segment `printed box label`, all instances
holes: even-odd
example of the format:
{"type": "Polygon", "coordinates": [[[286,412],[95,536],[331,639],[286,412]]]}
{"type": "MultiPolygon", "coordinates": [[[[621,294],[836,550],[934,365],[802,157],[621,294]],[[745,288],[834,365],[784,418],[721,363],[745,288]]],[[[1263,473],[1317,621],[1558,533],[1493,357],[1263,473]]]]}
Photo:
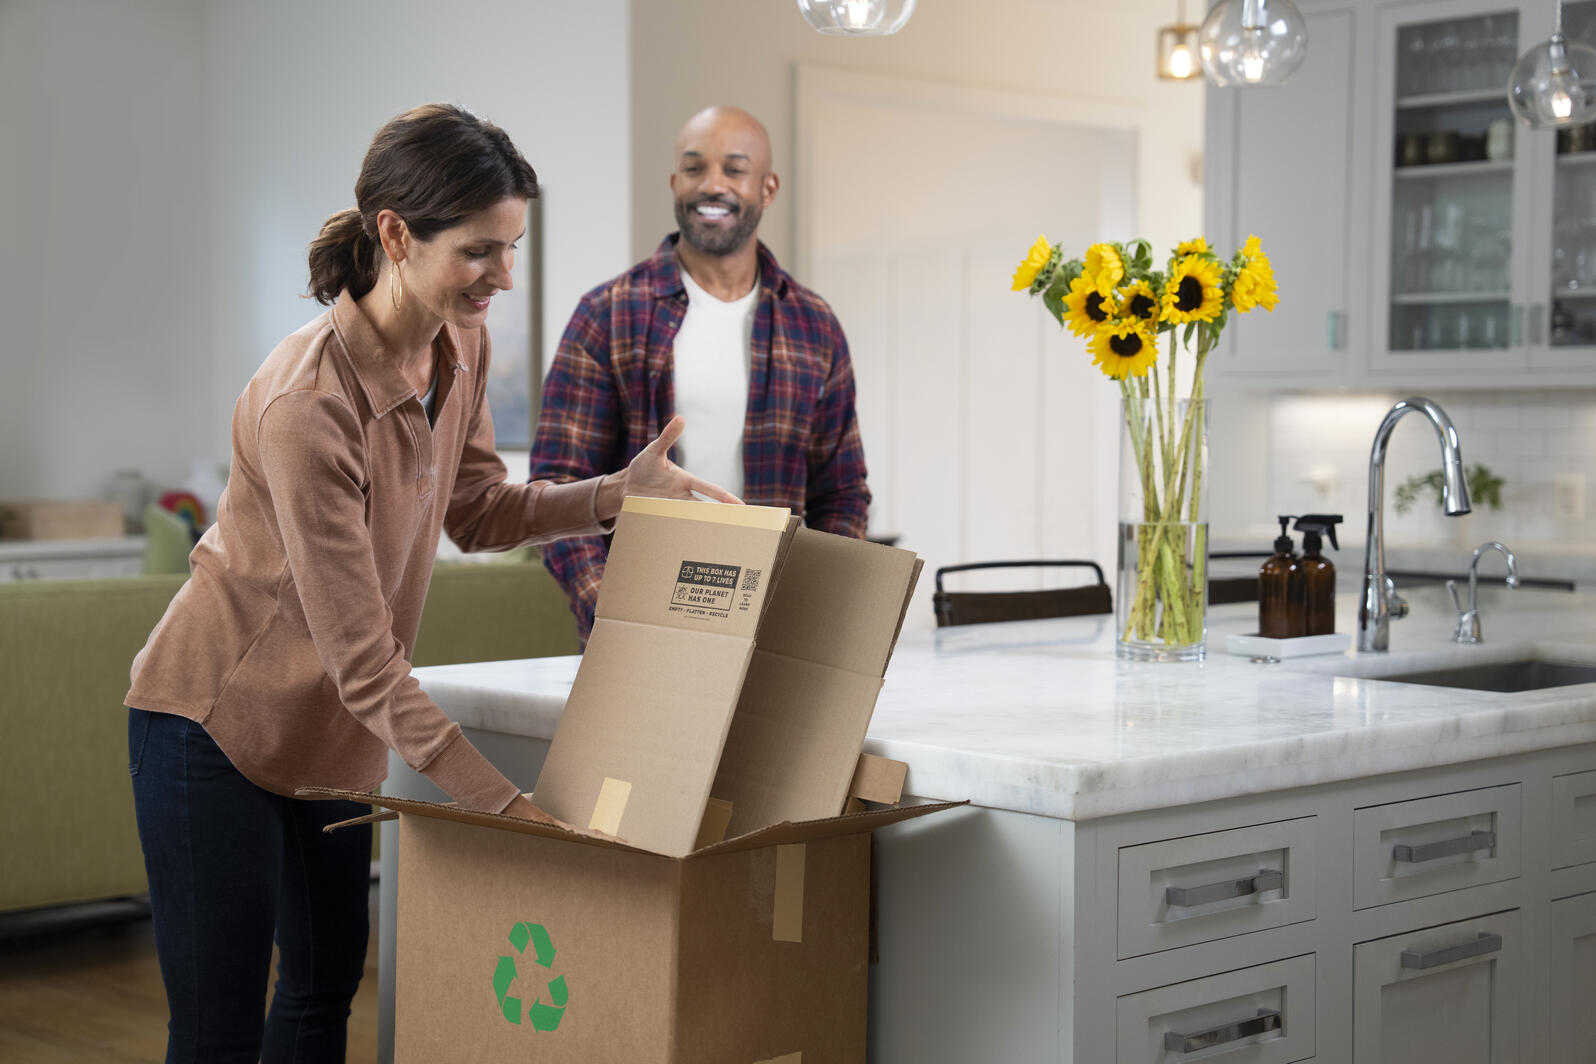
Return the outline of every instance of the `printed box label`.
{"type": "Polygon", "coordinates": [[[734,594],[738,591],[742,568],[738,566],[692,561],[682,561],[671,601],[672,606],[685,608],[689,612],[705,611],[720,614],[730,614],[734,594]]]}

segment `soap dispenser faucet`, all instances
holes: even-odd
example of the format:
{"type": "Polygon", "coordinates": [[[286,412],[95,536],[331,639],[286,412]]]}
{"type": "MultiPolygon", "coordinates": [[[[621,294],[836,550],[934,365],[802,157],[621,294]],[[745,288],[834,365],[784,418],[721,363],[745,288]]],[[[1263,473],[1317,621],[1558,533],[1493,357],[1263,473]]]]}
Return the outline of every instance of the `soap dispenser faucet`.
{"type": "Polygon", "coordinates": [[[1456,429],[1444,409],[1425,397],[1409,397],[1396,403],[1385,416],[1375,433],[1369,464],[1368,518],[1362,595],[1359,606],[1357,647],[1360,652],[1385,652],[1389,644],[1389,619],[1407,616],[1408,605],[1395,591],[1394,582],[1385,572],[1382,505],[1384,464],[1389,437],[1397,422],[1409,412],[1417,411],[1425,415],[1435,428],[1442,452],[1443,502],[1445,513],[1450,516],[1466,515],[1471,509],[1456,429]]]}
{"type": "Polygon", "coordinates": [[[1500,551],[1505,557],[1507,569],[1506,584],[1510,589],[1519,587],[1514,554],[1500,541],[1490,541],[1481,545],[1474,551],[1469,570],[1468,604],[1466,610],[1459,599],[1455,580],[1447,580],[1446,585],[1459,614],[1453,641],[1462,644],[1477,644],[1481,642],[1481,629],[1477,605],[1477,568],[1482,555],[1492,550],[1500,551]]]}

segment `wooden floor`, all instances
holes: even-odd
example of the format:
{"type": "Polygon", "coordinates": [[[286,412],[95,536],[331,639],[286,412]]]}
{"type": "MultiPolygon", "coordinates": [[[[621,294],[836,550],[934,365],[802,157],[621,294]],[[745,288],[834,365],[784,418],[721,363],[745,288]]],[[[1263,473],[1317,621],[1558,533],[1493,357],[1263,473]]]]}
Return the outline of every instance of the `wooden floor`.
{"type": "MultiPolygon", "coordinates": [[[[0,942],[0,1060],[12,1064],[85,1064],[89,1062],[163,1062],[165,1053],[167,1012],[150,922],[145,919],[114,926],[61,931],[0,942]]],[[[367,1064],[377,1058],[376,889],[373,885],[372,933],[362,985],[354,1000],[346,1060],[367,1064]]]]}

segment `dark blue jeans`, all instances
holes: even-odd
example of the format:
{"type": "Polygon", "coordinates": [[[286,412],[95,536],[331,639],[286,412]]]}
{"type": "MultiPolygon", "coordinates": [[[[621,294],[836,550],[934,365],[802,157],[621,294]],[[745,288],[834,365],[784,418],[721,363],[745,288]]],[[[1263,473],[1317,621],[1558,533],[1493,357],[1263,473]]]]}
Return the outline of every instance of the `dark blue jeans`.
{"type": "Polygon", "coordinates": [[[167,1063],[344,1062],[349,1005],[361,978],[368,938],[370,827],[346,828],[324,835],[322,826],[370,812],[365,806],[346,802],[297,800],[269,793],[245,779],[200,725],[178,715],[129,710],[130,765],[138,826],[148,874],[156,944],[170,1011],[167,1063]],[[264,1005],[273,937],[279,949],[278,976],[269,1016],[264,1005]]]}

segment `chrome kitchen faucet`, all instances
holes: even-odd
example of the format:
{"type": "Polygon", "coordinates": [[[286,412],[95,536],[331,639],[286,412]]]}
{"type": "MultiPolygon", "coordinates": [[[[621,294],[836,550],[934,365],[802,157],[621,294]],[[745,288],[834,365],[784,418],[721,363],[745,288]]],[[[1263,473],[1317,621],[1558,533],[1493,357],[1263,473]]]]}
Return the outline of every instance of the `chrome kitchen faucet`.
{"type": "Polygon", "coordinates": [[[1508,588],[1518,588],[1519,582],[1516,572],[1516,560],[1512,552],[1500,541],[1489,541],[1479,546],[1474,552],[1469,569],[1468,594],[1468,604],[1466,610],[1459,599],[1456,581],[1447,579],[1446,586],[1459,613],[1453,641],[1463,644],[1476,644],[1481,642],[1481,629],[1477,604],[1477,570],[1482,555],[1493,550],[1499,551],[1505,556],[1507,569],[1506,584],[1508,588]]]}
{"type": "Polygon", "coordinates": [[[1369,465],[1368,519],[1363,584],[1358,616],[1358,651],[1388,651],[1389,639],[1389,619],[1407,616],[1408,604],[1396,593],[1393,580],[1386,574],[1383,539],[1383,476],[1387,444],[1395,424],[1408,412],[1417,411],[1425,415],[1435,428],[1442,450],[1443,504],[1446,515],[1457,516],[1470,512],[1471,508],[1456,429],[1445,411],[1430,399],[1410,396],[1396,403],[1385,416],[1375,433],[1369,465]]]}

